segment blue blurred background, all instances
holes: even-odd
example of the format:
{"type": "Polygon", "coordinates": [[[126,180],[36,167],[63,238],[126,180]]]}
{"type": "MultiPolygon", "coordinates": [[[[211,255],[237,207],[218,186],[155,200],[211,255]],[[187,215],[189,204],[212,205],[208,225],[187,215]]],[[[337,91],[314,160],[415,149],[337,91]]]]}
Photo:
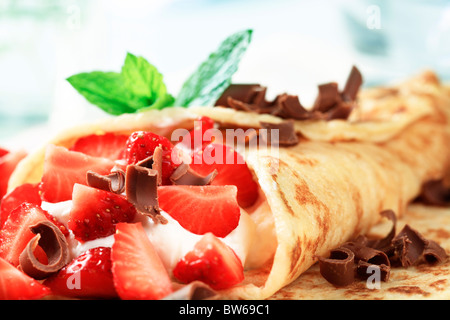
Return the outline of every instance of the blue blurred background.
{"type": "Polygon", "coordinates": [[[103,112],[86,102],[65,80],[70,75],[86,71],[119,71],[127,52],[143,56],[160,70],[170,92],[176,94],[184,80],[228,35],[248,27],[254,30],[252,42],[234,78],[233,82],[256,82],[269,87],[268,96],[284,92],[298,94],[305,105],[310,104],[316,93],[317,84],[329,81],[344,82],[352,64],[357,65],[364,75],[365,86],[387,83],[406,77],[426,68],[435,70],[445,81],[450,80],[450,1],[388,0],[308,1],[302,0],[96,0],[0,0],[0,145],[13,148],[19,146],[30,147],[66,126],[92,118],[106,116],[103,112]]]}

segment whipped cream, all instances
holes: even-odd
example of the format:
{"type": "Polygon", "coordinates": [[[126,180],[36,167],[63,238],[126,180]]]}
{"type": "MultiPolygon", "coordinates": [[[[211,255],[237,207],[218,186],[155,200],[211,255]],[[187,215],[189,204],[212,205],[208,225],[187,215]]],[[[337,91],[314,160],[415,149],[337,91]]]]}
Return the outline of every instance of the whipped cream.
{"type": "MultiPolygon", "coordinates": [[[[251,215],[242,209],[238,226],[227,236],[219,239],[233,249],[245,268],[254,268],[260,266],[273,256],[276,246],[276,240],[273,229],[273,221],[270,209],[266,201],[262,201],[251,215]]],[[[160,213],[168,220],[167,224],[154,223],[152,219],[146,216],[138,214],[134,222],[141,222],[148,237],[154,246],[167,270],[171,272],[181,258],[194,248],[195,244],[201,239],[202,235],[195,234],[185,229],[165,211],[160,213]]],[[[96,247],[111,247],[114,242],[114,235],[83,242],[77,241],[70,231],[68,241],[71,259],[75,258],[87,250],[96,247]]],[[[69,200],[64,202],[54,203],[43,202],[41,206],[67,228],[73,201],[69,200]]]]}

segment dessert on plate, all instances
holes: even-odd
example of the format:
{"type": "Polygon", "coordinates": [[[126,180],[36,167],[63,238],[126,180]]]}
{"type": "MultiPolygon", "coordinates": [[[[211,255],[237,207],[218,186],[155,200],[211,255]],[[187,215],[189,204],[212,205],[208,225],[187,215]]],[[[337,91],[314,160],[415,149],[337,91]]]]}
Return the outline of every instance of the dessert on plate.
{"type": "MultiPolygon", "coordinates": [[[[197,103],[198,99],[172,98],[160,84],[153,100],[155,107],[132,112],[125,110],[123,101],[115,104],[123,109],[113,116],[69,128],[27,155],[17,166],[9,179],[8,190],[2,201],[0,238],[1,296],[5,299],[99,298],[104,299],[255,299],[302,297],[311,288],[301,283],[319,283],[323,291],[322,299],[333,298],[346,287],[352,286],[355,299],[365,289],[358,285],[375,275],[386,284],[398,269],[416,268],[407,284],[424,290],[434,267],[449,271],[448,244],[418,230],[414,216],[407,216],[414,200],[440,205],[448,203],[447,177],[450,157],[450,95],[433,72],[424,72],[393,86],[362,89],[363,77],[357,68],[353,67],[344,86],[340,87],[334,82],[320,85],[314,106],[304,107],[296,95],[280,94],[272,102],[265,99],[265,87],[254,84],[228,84],[216,92],[209,106],[177,105],[177,100],[197,103]],[[381,223],[388,224],[387,230],[374,235],[373,231],[381,223]]],[[[450,216],[444,212],[441,217],[417,218],[441,229],[450,216]]],[[[444,284],[437,293],[438,297],[449,297],[450,289],[444,284]]],[[[134,61],[133,69],[146,63],[131,55],[126,58],[134,61]]],[[[381,297],[399,297],[378,291],[381,297]]],[[[234,47],[242,50],[241,38],[234,47]]],[[[133,98],[128,107],[141,100],[133,98]]],[[[72,83],[80,91],[80,87],[73,78],[72,83]]],[[[200,82],[195,76],[187,81],[200,82]]],[[[85,95],[91,102],[97,98],[85,95]]]]}

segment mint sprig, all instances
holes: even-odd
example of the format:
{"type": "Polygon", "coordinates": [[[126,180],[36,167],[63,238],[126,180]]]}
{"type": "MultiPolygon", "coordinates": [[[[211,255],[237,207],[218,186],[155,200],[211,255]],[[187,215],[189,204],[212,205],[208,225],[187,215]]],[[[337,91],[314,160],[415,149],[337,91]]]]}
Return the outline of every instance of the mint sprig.
{"type": "Polygon", "coordinates": [[[168,107],[175,105],[184,107],[195,106],[207,106],[213,104],[230,84],[232,75],[237,71],[238,65],[251,40],[252,30],[245,30],[234,34],[224,40],[216,51],[212,53],[184,83],[176,99],[169,93],[160,72],[144,58],[128,53],[126,57],[120,73],[96,71],[76,74],[66,79],[70,84],[91,103],[99,107],[106,112],[115,115],[168,107]]]}
{"type": "Polygon", "coordinates": [[[71,76],[67,80],[72,86],[90,102],[107,112],[114,115],[118,115],[124,113],[133,113],[143,108],[160,108],[166,105],[173,103],[174,98],[168,94],[162,76],[158,70],[143,58],[128,53],[125,60],[121,73],[96,71],[88,73],[81,73],[71,76]]]}
{"type": "Polygon", "coordinates": [[[232,75],[237,71],[239,63],[242,57],[251,41],[252,34],[252,30],[245,30],[234,34],[224,40],[217,50],[210,55],[186,81],[183,85],[175,101],[175,105],[186,106],[206,106],[214,104],[231,83],[232,75]]]}

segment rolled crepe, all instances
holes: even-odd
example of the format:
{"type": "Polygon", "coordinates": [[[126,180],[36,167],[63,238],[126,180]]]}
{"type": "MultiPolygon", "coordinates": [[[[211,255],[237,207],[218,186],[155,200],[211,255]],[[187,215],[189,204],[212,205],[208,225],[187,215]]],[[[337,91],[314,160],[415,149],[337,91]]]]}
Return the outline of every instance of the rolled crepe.
{"type": "MultiPolygon", "coordinates": [[[[419,194],[422,184],[429,180],[443,178],[450,162],[450,125],[450,100],[446,90],[432,72],[426,72],[397,86],[371,89],[361,92],[358,98],[359,107],[352,112],[349,120],[313,121],[295,121],[295,129],[299,137],[299,144],[289,147],[280,147],[275,154],[270,148],[245,148],[244,156],[262,191],[260,203],[265,203],[273,220],[276,250],[267,264],[261,267],[246,269],[244,282],[221,293],[223,298],[266,299],[296,279],[317,261],[317,256],[326,256],[333,248],[358,235],[367,233],[381,219],[380,212],[385,209],[392,209],[400,216],[404,214],[408,204],[419,194]]],[[[170,133],[177,128],[191,129],[195,119],[200,115],[208,116],[220,124],[223,129],[235,127],[261,129],[261,122],[279,123],[284,120],[274,116],[257,114],[218,107],[207,107],[185,108],[172,107],[158,111],[123,115],[72,128],[62,133],[48,143],[69,147],[79,138],[88,134],[109,132],[130,133],[136,130],[146,130],[170,137],[170,133]]],[[[25,182],[38,183],[42,176],[45,151],[45,146],[31,154],[20,163],[10,179],[9,190],[25,182]]]]}

